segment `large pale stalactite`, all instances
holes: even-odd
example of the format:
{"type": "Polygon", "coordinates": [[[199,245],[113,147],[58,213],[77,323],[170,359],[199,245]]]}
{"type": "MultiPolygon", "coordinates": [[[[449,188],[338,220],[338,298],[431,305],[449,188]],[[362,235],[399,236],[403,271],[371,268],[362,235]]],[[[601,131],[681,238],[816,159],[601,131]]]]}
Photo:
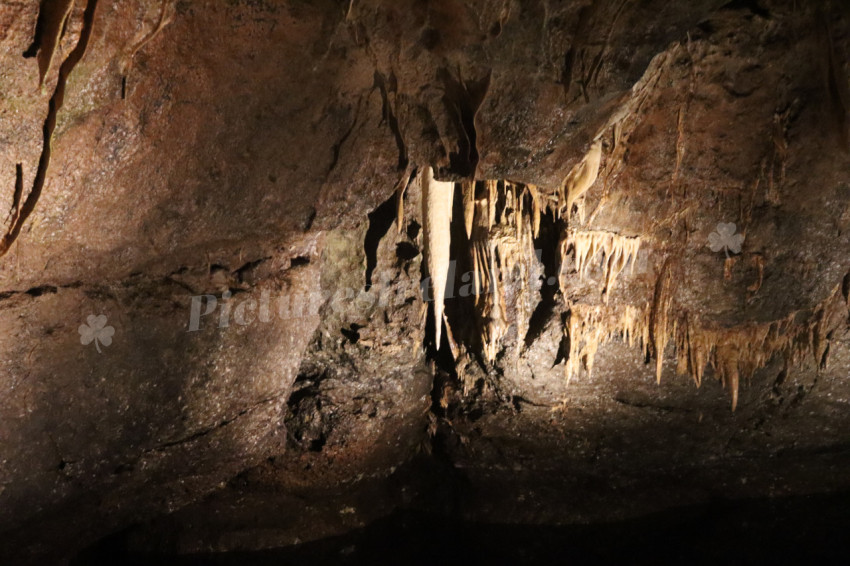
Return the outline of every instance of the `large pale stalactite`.
{"type": "Polygon", "coordinates": [[[441,341],[444,313],[445,290],[450,266],[451,226],[454,183],[435,180],[432,167],[425,167],[423,171],[421,181],[423,210],[425,253],[427,260],[432,292],[435,335],[435,344],[439,348],[441,341]]]}

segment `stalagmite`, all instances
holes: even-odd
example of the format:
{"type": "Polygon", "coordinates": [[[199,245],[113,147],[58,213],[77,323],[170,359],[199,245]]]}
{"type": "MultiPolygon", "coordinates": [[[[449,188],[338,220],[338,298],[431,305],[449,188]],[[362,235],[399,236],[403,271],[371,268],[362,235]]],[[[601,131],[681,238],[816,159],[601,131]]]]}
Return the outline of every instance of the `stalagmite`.
{"type": "Polygon", "coordinates": [[[433,293],[434,308],[435,342],[437,349],[440,347],[446,285],[450,261],[450,248],[451,238],[450,229],[454,183],[435,181],[432,167],[427,167],[423,173],[422,186],[423,196],[422,200],[426,257],[433,293]]]}

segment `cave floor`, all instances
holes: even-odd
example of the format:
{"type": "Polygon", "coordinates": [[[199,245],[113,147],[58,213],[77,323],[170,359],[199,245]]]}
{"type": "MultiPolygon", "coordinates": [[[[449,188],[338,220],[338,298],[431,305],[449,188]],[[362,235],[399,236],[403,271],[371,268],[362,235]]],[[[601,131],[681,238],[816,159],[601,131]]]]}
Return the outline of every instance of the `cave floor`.
{"type": "Polygon", "coordinates": [[[176,556],[128,554],[121,536],[114,537],[71,563],[75,566],[95,566],[118,563],[136,566],[162,565],[185,566],[248,566],[300,564],[329,565],[535,564],[579,563],[586,564],[844,564],[850,548],[850,539],[845,535],[850,524],[850,493],[828,495],[718,502],[669,510],[625,521],[587,525],[510,525],[467,522],[447,515],[415,511],[400,511],[348,534],[276,550],[176,556]]]}

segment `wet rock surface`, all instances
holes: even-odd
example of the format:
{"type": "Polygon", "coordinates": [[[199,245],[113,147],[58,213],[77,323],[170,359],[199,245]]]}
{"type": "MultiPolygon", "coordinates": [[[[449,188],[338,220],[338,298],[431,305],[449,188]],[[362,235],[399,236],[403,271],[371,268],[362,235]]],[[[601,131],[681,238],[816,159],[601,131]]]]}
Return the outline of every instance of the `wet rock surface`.
{"type": "MultiPolygon", "coordinates": [[[[747,552],[741,524],[721,529],[730,516],[762,521],[768,509],[778,509],[766,547],[781,539],[794,515],[847,525],[840,503],[846,497],[850,392],[850,202],[848,134],[850,13],[842,3],[617,1],[585,2],[174,1],[75,2],[62,26],[39,23],[66,4],[31,0],[0,5],[0,180],[9,229],[28,201],[36,206],[0,262],[0,548],[5,563],[49,564],[79,554],[76,565],[118,556],[179,563],[263,563],[278,560],[385,560],[380,541],[396,539],[413,564],[428,554],[418,533],[445,540],[432,548],[478,549],[482,538],[502,537],[517,562],[543,561],[571,544],[578,560],[594,537],[643,538],[641,521],[664,528],[683,516],[747,552]],[[445,322],[433,318],[421,178],[430,165],[440,181],[455,181],[445,322]],[[84,54],[69,73],[45,171],[42,132],[66,62],[86,29],[92,33],[84,54]],[[30,201],[39,170],[47,173],[41,195],[30,201]]],[[[815,550],[833,541],[833,530],[810,528],[797,538],[815,550]]],[[[675,561],[683,556],[674,548],[657,559],[675,561]]]]}

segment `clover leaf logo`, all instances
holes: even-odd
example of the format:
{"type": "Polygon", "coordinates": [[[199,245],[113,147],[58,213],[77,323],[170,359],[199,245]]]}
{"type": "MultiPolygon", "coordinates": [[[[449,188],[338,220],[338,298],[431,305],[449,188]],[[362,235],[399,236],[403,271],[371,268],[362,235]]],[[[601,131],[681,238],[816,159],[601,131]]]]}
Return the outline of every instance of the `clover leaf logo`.
{"type": "Polygon", "coordinates": [[[737,228],[735,223],[725,223],[721,222],[717,224],[715,231],[709,235],[709,246],[713,252],[717,252],[722,250],[726,253],[726,257],[729,258],[729,252],[736,254],[740,253],[742,244],[744,242],[745,236],[741,234],[736,234],[737,228]]]}
{"type": "Polygon", "coordinates": [[[107,320],[106,315],[89,315],[86,320],[88,324],[83,324],[79,326],[80,341],[82,345],[87,345],[94,341],[98,353],[102,353],[100,347],[100,343],[107,347],[111,345],[115,329],[111,326],[106,326],[107,320]]]}

